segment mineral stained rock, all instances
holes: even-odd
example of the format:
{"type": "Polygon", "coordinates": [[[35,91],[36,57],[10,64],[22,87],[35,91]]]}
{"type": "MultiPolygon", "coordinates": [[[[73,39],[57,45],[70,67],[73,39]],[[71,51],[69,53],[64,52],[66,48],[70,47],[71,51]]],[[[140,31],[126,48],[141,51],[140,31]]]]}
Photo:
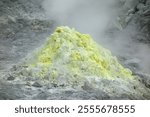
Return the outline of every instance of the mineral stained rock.
{"type": "Polygon", "coordinates": [[[90,36],[86,34],[82,34],[66,26],[61,26],[63,27],[58,27],[53,34],[49,37],[44,45],[39,49],[37,51],[33,53],[33,57],[32,57],[26,62],[27,70],[28,71],[30,71],[31,75],[35,77],[43,78],[47,78],[52,82],[68,84],[78,84],[82,83],[85,79],[92,79],[90,78],[102,79],[113,80],[117,78],[124,79],[134,79],[130,70],[125,68],[118,62],[116,57],[111,55],[111,52],[97,44],[90,36]]]}
{"type": "Polygon", "coordinates": [[[7,77],[12,76],[15,78],[13,81],[9,81],[18,86],[17,84],[21,85],[19,91],[21,91],[25,97],[16,97],[16,99],[20,98],[25,99],[150,99],[150,91],[148,87],[144,85],[142,79],[137,76],[134,76],[130,70],[125,68],[120,64],[115,56],[113,56],[109,50],[105,49],[96,43],[90,36],[86,34],[82,34],[72,29],[62,26],[64,27],[58,27],[55,31],[46,41],[43,46],[39,48],[35,51],[30,54],[27,58],[16,65],[15,69],[10,69],[11,73],[4,75],[4,79],[7,77]],[[63,92],[70,90],[73,92],[69,96],[63,92]],[[23,93],[22,89],[25,91],[23,93]]]}

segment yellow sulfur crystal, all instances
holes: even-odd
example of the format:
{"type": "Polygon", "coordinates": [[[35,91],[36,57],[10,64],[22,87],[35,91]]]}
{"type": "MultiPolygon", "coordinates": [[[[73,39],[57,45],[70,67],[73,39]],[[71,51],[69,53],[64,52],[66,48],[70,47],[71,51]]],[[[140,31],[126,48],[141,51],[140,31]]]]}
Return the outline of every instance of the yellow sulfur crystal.
{"type": "Polygon", "coordinates": [[[131,71],[125,68],[121,65],[118,62],[116,57],[112,56],[110,51],[102,47],[95,42],[94,41],[90,36],[86,34],[82,34],[66,26],[61,26],[63,27],[58,27],[53,34],[49,37],[44,45],[38,52],[34,53],[34,62],[28,64],[28,70],[32,70],[33,71],[33,75],[39,77],[43,78],[47,77],[54,80],[58,77],[62,77],[66,79],[70,82],[80,80],[88,76],[88,77],[92,76],[107,79],[113,80],[117,78],[127,79],[131,79],[133,78],[132,73],[131,71]]]}

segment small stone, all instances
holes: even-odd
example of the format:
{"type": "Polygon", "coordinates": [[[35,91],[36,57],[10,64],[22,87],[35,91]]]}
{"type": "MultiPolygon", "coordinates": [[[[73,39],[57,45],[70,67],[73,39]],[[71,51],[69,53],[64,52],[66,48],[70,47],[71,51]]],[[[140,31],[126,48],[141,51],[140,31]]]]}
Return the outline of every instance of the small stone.
{"type": "Polygon", "coordinates": [[[53,84],[53,88],[54,86],[55,88],[59,86],[57,84],[53,84]]]}
{"type": "Polygon", "coordinates": [[[93,90],[92,86],[88,83],[90,82],[85,82],[83,86],[82,85],[82,89],[88,91],[93,90]]]}
{"type": "Polygon", "coordinates": [[[16,77],[10,76],[6,79],[9,80],[14,80],[15,78],[16,77]]]}
{"type": "Polygon", "coordinates": [[[34,87],[42,87],[42,86],[39,82],[35,82],[31,85],[34,87]]]}
{"type": "Polygon", "coordinates": [[[133,86],[134,89],[136,89],[136,86],[133,86]]]}
{"type": "Polygon", "coordinates": [[[16,71],[17,70],[17,66],[15,64],[11,69],[12,71],[16,71]]]}
{"type": "Polygon", "coordinates": [[[31,83],[30,82],[26,82],[27,87],[28,86],[31,86],[31,83]]]}

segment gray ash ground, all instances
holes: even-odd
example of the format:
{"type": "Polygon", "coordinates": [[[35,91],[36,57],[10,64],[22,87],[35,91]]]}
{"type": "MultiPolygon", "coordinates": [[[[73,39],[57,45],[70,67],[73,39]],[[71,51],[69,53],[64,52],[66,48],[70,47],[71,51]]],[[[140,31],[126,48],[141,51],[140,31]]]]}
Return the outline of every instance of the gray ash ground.
{"type": "MultiPolygon", "coordinates": [[[[45,13],[44,9],[42,7],[42,2],[39,0],[1,0],[0,3],[0,99],[43,99],[41,100],[50,99],[110,99],[150,99],[150,75],[141,70],[139,61],[137,58],[120,55],[118,57],[121,63],[126,67],[130,68],[133,72],[133,74],[138,76],[137,79],[138,83],[135,86],[131,84],[132,89],[136,91],[140,90],[137,86],[144,89],[145,92],[141,92],[141,95],[138,94],[138,96],[133,92],[125,92],[119,88],[124,86],[120,84],[119,85],[119,81],[113,82],[102,81],[102,85],[106,87],[112,86],[114,89],[111,94],[101,89],[94,89],[86,84],[82,87],[78,89],[79,88],[75,88],[68,86],[58,86],[49,82],[45,80],[41,80],[38,78],[25,77],[21,79],[18,78],[13,75],[14,72],[21,68],[15,66],[19,63],[30,53],[35,49],[40,46],[51,33],[55,26],[55,21],[47,19],[45,13]]],[[[149,47],[150,31],[150,0],[137,0],[138,1],[136,5],[131,6],[127,10],[128,13],[124,16],[121,17],[124,18],[123,25],[124,27],[128,27],[128,25],[138,25],[140,33],[138,33],[137,37],[134,37],[138,43],[146,43],[149,47]],[[125,20],[125,18],[129,19],[131,20],[125,20]]],[[[135,2],[135,0],[131,1],[135,2]]]]}

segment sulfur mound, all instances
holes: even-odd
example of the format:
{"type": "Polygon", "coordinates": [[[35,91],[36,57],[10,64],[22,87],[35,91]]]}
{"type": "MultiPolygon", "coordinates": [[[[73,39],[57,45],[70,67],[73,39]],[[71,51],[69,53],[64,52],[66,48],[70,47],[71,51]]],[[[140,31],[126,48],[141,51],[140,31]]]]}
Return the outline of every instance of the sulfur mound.
{"type": "Polygon", "coordinates": [[[58,27],[52,35],[48,38],[46,42],[42,48],[36,52],[34,54],[34,58],[33,56],[32,60],[28,61],[27,66],[28,66],[27,70],[31,72],[33,77],[34,76],[42,78],[47,78],[52,81],[55,82],[59,81],[68,83],[72,84],[84,81],[85,78],[90,78],[95,77],[100,79],[104,79],[113,80],[117,78],[124,79],[131,79],[133,78],[132,73],[131,71],[125,68],[121,65],[120,65],[115,56],[112,56],[110,51],[102,47],[95,42],[94,41],[90,36],[86,34],[82,34],[68,27],[62,26],[63,27],[58,27]]]}

